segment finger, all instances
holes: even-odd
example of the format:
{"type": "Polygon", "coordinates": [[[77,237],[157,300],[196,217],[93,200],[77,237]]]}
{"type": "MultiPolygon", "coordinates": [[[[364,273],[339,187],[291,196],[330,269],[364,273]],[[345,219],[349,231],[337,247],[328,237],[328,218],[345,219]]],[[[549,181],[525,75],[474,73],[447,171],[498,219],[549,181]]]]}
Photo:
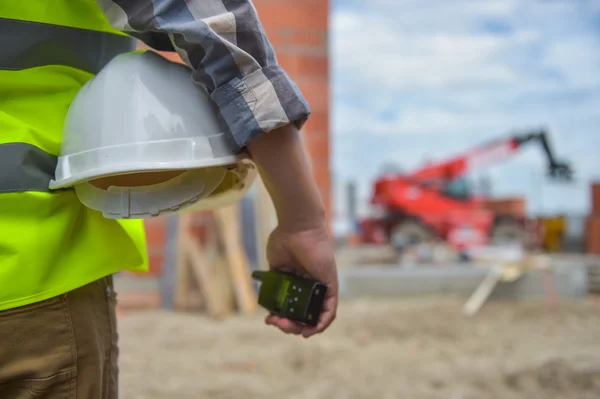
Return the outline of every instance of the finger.
{"type": "Polygon", "coordinates": [[[323,305],[323,312],[322,312],[317,326],[308,328],[303,331],[302,335],[306,338],[311,336],[322,332],[326,329],[332,324],[336,317],[337,311],[337,297],[334,295],[326,299],[323,305]]]}
{"type": "Polygon", "coordinates": [[[298,335],[302,333],[303,328],[304,327],[287,319],[274,315],[268,315],[265,320],[266,324],[275,326],[285,333],[298,335]]]}
{"type": "Polygon", "coordinates": [[[265,322],[268,326],[269,325],[277,326],[277,322],[279,318],[279,317],[273,314],[271,314],[267,316],[266,315],[265,322]]]}
{"type": "Polygon", "coordinates": [[[328,313],[323,313],[321,321],[319,321],[318,325],[314,327],[305,328],[302,332],[303,338],[308,338],[314,335],[319,334],[326,330],[333,321],[334,317],[328,313]]]}

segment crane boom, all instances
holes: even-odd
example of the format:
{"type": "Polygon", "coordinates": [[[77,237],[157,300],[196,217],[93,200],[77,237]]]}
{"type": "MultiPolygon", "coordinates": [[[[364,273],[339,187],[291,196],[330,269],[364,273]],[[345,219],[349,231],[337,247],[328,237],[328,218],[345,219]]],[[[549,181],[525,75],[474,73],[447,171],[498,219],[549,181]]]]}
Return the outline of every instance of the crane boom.
{"type": "Polygon", "coordinates": [[[409,178],[421,180],[439,179],[444,180],[453,180],[460,177],[471,170],[480,169],[513,156],[520,150],[523,145],[535,141],[541,144],[548,161],[548,174],[550,178],[571,181],[573,173],[570,165],[563,162],[558,162],[549,144],[546,131],[540,130],[517,135],[507,138],[496,139],[472,149],[460,155],[443,162],[428,165],[410,174],[409,178]]]}

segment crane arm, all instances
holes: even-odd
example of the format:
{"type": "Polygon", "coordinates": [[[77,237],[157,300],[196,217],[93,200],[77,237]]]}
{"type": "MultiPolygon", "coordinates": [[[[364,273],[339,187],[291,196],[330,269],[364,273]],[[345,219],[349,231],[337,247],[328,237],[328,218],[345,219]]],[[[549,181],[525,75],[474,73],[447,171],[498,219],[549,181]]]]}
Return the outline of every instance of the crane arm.
{"type": "Polygon", "coordinates": [[[558,162],[549,144],[546,132],[542,130],[513,136],[508,138],[497,139],[475,148],[468,151],[463,154],[440,163],[432,164],[426,166],[414,172],[409,177],[421,180],[453,180],[460,177],[469,171],[480,169],[513,156],[520,150],[523,145],[532,142],[537,141],[541,144],[548,161],[548,169],[549,177],[559,180],[571,180],[573,173],[570,166],[563,162],[558,162]]]}
{"type": "Polygon", "coordinates": [[[556,157],[550,146],[546,131],[543,130],[538,132],[533,132],[515,137],[514,140],[518,142],[519,147],[529,142],[534,141],[540,142],[547,159],[548,174],[551,179],[570,181],[573,179],[573,171],[569,163],[563,162],[559,162],[556,157]]]}

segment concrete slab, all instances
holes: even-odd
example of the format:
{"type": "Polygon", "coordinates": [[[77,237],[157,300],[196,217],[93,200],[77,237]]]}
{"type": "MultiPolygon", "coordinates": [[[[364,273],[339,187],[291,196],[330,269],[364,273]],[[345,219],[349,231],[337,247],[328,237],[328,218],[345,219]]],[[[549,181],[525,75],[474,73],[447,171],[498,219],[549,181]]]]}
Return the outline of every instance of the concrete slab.
{"type": "MultiPolygon", "coordinates": [[[[512,283],[503,283],[498,285],[493,292],[490,298],[521,298],[525,299],[536,298],[543,298],[546,294],[544,285],[545,273],[538,271],[531,271],[522,278],[512,283]]],[[[553,277],[553,282],[556,292],[559,297],[583,297],[588,294],[588,275],[586,269],[582,268],[575,268],[571,269],[558,269],[549,274],[553,277]]]]}
{"type": "MultiPolygon", "coordinates": [[[[339,271],[340,289],[340,296],[344,298],[365,297],[393,297],[423,295],[445,295],[449,294],[469,296],[482,281],[487,273],[487,268],[477,268],[466,266],[430,267],[409,269],[369,266],[371,267],[351,267],[339,271]]],[[[544,297],[544,274],[536,271],[531,271],[515,282],[509,283],[502,283],[492,292],[491,298],[531,298],[544,297]]],[[[554,282],[558,297],[582,297],[588,294],[587,272],[585,268],[561,269],[553,271],[554,282]]]]}

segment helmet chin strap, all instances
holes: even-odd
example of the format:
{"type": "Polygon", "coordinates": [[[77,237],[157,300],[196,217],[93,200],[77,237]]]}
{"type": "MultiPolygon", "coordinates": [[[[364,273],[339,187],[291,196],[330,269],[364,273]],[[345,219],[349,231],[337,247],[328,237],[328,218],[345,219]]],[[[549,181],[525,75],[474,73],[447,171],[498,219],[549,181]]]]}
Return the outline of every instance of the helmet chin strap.
{"type": "Polygon", "coordinates": [[[80,184],[74,186],[76,194],[82,204],[94,210],[102,212],[105,218],[112,219],[147,218],[177,212],[192,205],[205,198],[216,189],[226,175],[226,168],[200,168],[189,170],[169,180],[153,185],[131,187],[111,186],[105,190],[97,187],[88,182],[80,184]]]}

